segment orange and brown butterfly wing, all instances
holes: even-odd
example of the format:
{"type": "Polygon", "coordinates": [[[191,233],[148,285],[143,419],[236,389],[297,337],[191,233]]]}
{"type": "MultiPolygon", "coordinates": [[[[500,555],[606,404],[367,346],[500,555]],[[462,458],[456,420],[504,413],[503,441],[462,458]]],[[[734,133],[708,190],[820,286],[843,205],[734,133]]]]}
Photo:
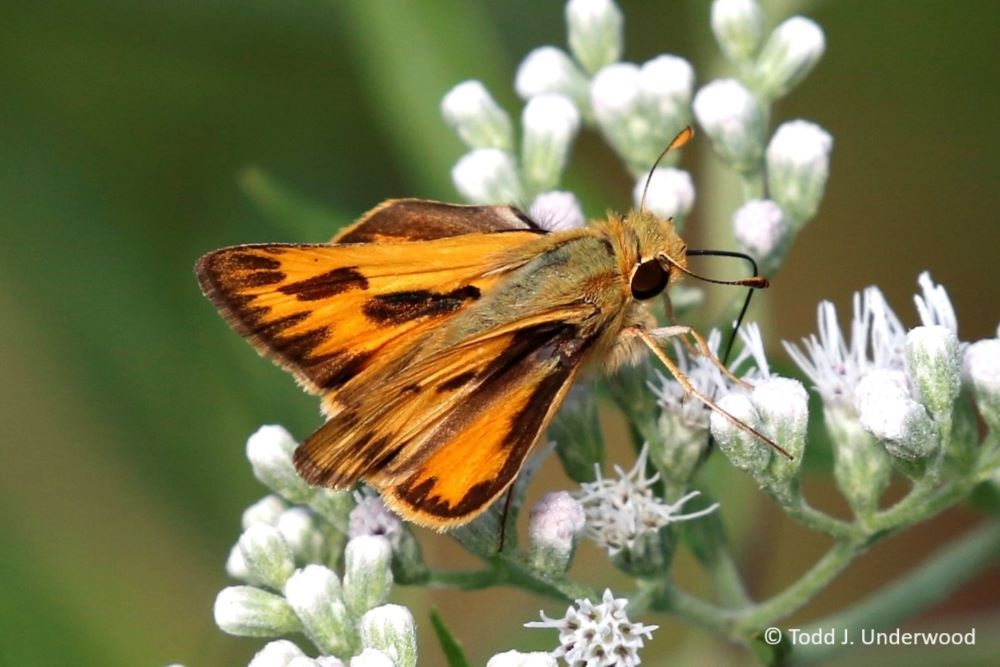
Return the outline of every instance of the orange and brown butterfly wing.
{"type": "Polygon", "coordinates": [[[389,358],[383,349],[402,338],[414,339],[434,329],[440,322],[479,300],[502,276],[490,259],[538,239],[539,233],[508,207],[463,207],[416,200],[399,200],[381,205],[338,237],[341,243],[309,245],[281,244],[250,245],[227,248],[203,256],[195,268],[204,293],[212,300],[229,324],[261,352],[291,372],[309,392],[327,395],[326,407],[332,406],[333,394],[352,378],[389,358]],[[403,221],[412,216],[425,227],[406,230],[403,221]]]}
{"type": "Polygon", "coordinates": [[[344,408],[296,450],[295,462],[301,474],[312,483],[341,486],[360,477],[381,491],[388,506],[412,522],[441,529],[467,522],[489,506],[514,480],[527,455],[556,412],[586,356],[594,339],[581,334],[577,324],[593,313],[593,307],[576,305],[553,309],[511,327],[503,327],[427,357],[392,378],[383,378],[376,393],[344,397],[344,408]]]}

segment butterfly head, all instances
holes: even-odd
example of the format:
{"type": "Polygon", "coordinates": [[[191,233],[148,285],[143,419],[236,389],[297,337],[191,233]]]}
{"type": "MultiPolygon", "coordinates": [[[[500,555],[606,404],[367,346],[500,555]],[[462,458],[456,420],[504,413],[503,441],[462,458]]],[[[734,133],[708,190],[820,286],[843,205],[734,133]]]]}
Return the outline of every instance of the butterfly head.
{"type": "Polygon", "coordinates": [[[641,301],[656,297],[681,276],[686,266],[686,244],[678,235],[671,221],[658,216],[650,211],[633,211],[624,219],[626,235],[630,240],[622,247],[631,292],[634,299],[641,301]]]}

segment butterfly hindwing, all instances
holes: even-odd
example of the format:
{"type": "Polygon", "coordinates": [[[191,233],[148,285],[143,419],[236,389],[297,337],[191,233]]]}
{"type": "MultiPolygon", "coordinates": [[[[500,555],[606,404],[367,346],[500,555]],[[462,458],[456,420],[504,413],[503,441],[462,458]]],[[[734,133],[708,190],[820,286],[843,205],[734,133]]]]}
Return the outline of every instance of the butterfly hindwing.
{"type": "Polygon", "coordinates": [[[544,233],[543,229],[520,210],[510,206],[474,206],[458,205],[419,199],[397,199],[384,202],[364,215],[358,222],[342,231],[332,239],[336,243],[360,243],[428,240],[476,233],[523,232],[544,233]]]}
{"type": "Polygon", "coordinates": [[[379,397],[344,398],[346,407],[300,447],[295,456],[299,471],[309,482],[342,487],[360,478],[381,490],[388,505],[411,521],[440,528],[465,522],[484,509],[513,482],[527,454],[550,421],[581,365],[593,340],[581,335],[577,323],[593,309],[588,306],[558,308],[515,329],[498,330],[435,354],[409,368],[382,386],[379,397]]]}

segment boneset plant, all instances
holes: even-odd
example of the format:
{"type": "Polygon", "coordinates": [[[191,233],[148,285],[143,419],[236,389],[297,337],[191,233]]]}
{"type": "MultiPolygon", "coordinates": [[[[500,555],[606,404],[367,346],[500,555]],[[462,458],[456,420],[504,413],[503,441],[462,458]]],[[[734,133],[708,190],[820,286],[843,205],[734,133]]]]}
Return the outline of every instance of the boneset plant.
{"type": "MultiPolygon", "coordinates": [[[[246,444],[254,475],[272,491],[243,514],[243,531],[225,567],[241,583],[222,590],[215,603],[215,621],[225,633],[272,639],[251,661],[252,667],[330,665],[410,667],[417,664],[416,622],[409,609],[389,602],[394,586],[518,586],[565,605],[565,612],[524,625],[559,631],[550,653],[503,652],[488,660],[489,667],[565,665],[635,665],[658,627],[629,618],[684,619],[750,648],[762,663],[815,659],[842,646],[794,646],[761,635],[812,599],[873,543],[930,518],[982,486],[1000,484],[1000,337],[968,344],[959,340],[957,318],[945,290],[924,272],[915,301],[920,325],[908,330],[875,286],[855,295],[850,324],[842,330],[833,303],[819,304],[817,334],[784,347],[822,401],[822,419],[833,447],[833,477],[853,515],[838,519],[810,505],[801,490],[801,463],[807,443],[808,393],[801,381],[772,372],[758,326],[747,322],[740,332],[740,351],[728,366],[748,385],[735,385],[708,359],[676,344],[673,356],[696,388],[793,455],[786,459],[696,400],[652,362],[573,390],[548,434],[556,444],[541,448],[515,484],[509,504],[500,502],[472,523],[449,533],[484,563],[473,572],[430,569],[414,533],[367,491],[337,492],[307,486],[295,472],[291,457],[297,443],[283,427],[263,426],[246,444]],[[796,580],[766,601],[749,598],[719,519],[724,512],[698,477],[712,440],[733,465],[746,472],[792,521],[830,537],[831,548],[796,580]],[[509,529],[498,552],[501,521],[515,525],[536,464],[554,450],[578,489],[550,492],[528,512],[526,546],[509,529]],[[604,473],[604,442],[597,418],[598,401],[619,408],[636,437],[636,462],[604,473]],[[600,547],[633,584],[613,590],[568,574],[576,548],[585,537],[600,547]],[[676,548],[689,548],[717,590],[712,600],[696,597],[671,578],[670,565],[676,548]],[[894,475],[910,483],[906,496],[886,507],[882,495],[894,475]],[[308,642],[292,643],[285,635],[300,635],[308,642]]],[[[755,0],[714,0],[710,20],[718,46],[737,76],[708,82],[695,91],[695,71],[685,59],[663,54],[641,64],[622,62],[624,17],[612,0],[570,0],[565,7],[569,50],[547,45],[529,53],[516,72],[515,89],[525,102],[519,128],[479,81],[460,82],[443,98],[442,114],[468,148],[451,172],[456,189],[468,203],[516,203],[549,230],[584,225],[583,208],[574,193],[558,189],[578,132],[599,131],[634,179],[637,206],[648,171],[665,144],[695,120],[722,164],[740,177],[742,204],[732,214],[732,235],[769,275],[779,270],[798,232],[816,215],[827,182],[833,137],[815,123],[795,118],[772,128],[772,104],[801,84],[825,52],[823,30],[801,15],[783,19],[773,29],[755,0]]],[[[1000,525],[992,522],[953,542],[889,586],[814,624],[814,628],[880,628],[900,622],[948,591],[993,560],[1000,547],[1000,525]]],[[[681,227],[695,200],[694,186],[673,152],[652,174],[645,206],[681,227]]],[[[431,617],[450,665],[470,664],[441,619],[431,617]]],[[[679,318],[702,299],[698,289],[687,286],[671,294],[679,318]]],[[[723,335],[714,330],[708,343],[719,354],[723,335]]]]}

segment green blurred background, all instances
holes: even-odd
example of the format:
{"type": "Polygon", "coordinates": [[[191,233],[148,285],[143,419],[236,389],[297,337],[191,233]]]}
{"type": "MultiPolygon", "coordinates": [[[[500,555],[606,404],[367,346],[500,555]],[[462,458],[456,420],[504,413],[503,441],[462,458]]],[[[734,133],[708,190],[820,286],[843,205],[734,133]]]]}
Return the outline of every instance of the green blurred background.
{"type": "MultiPolygon", "coordinates": [[[[245,437],[261,423],[282,422],[301,438],[319,423],[316,402],[230,332],[199,293],[190,268],[201,253],[226,244],[261,241],[316,241],[386,197],[409,196],[455,200],[448,173],[462,148],[439,118],[438,101],[451,84],[480,77],[508,110],[520,110],[511,87],[516,64],[535,45],[565,45],[561,2],[397,1],[53,0],[0,6],[0,364],[0,664],[156,665],[179,660],[190,665],[243,664],[260,642],[226,637],[213,627],[210,609],[243,508],[262,494],[242,454],[245,437]],[[244,192],[265,174],[317,203],[290,221],[254,206],[244,192]]],[[[768,296],[768,340],[797,339],[814,329],[815,303],[829,297],[846,313],[851,291],[880,284],[907,325],[917,321],[911,300],[918,272],[928,268],[953,296],[964,341],[995,335],[1000,305],[995,259],[1000,241],[1000,141],[995,127],[1000,96],[1000,3],[844,0],[803,7],[827,30],[828,53],[814,74],[776,109],[775,120],[808,117],[835,136],[831,179],[821,214],[803,233],[768,296]]],[[[427,605],[439,606],[477,663],[498,650],[554,646],[554,633],[519,629],[543,606],[554,615],[562,606],[511,592],[454,593],[397,591],[421,622],[423,665],[439,661],[425,618],[427,605]]],[[[776,514],[748,481],[732,474],[732,487],[748,510],[727,514],[754,592],[762,595],[790,582],[825,546],[776,514]]],[[[664,51],[690,58],[702,83],[722,73],[708,27],[708,0],[626,2],[626,59],[640,62],[664,51]]],[[[897,573],[981,519],[972,509],[957,509],[874,550],[797,618],[828,612],[897,573]]],[[[575,150],[569,183],[586,190],[589,215],[629,205],[626,173],[593,135],[585,135],[575,150]]],[[[1000,573],[993,569],[917,620],[931,625],[973,618],[984,644],[1000,618],[1000,573]]],[[[708,655],[745,660],[673,618],[640,619],[662,625],[645,657],[649,664],[708,655]]],[[[699,188],[722,199],[700,201],[686,228],[695,243],[731,195],[703,138],[683,156],[699,188]]],[[[447,537],[423,534],[429,557],[447,565],[459,558],[447,537]]],[[[822,472],[806,484],[819,505],[837,506],[822,472]]],[[[908,652],[911,662],[960,653],[908,652]]],[[[588,547],[580,557],[598,565],[604,558],[588,547]]],[[[599,568],[594,585],[620,581],[599,568]]]]}

